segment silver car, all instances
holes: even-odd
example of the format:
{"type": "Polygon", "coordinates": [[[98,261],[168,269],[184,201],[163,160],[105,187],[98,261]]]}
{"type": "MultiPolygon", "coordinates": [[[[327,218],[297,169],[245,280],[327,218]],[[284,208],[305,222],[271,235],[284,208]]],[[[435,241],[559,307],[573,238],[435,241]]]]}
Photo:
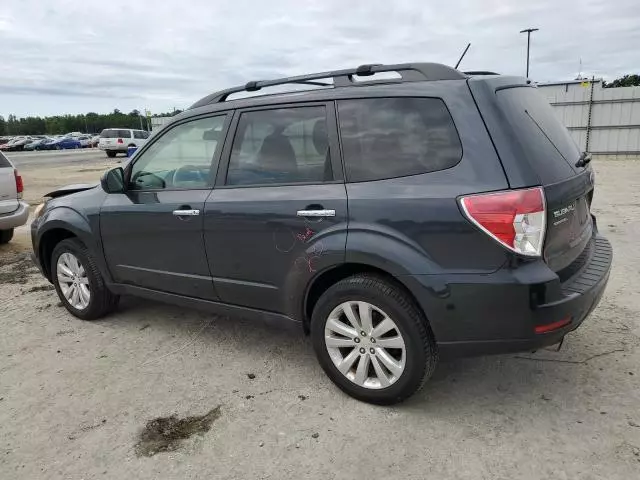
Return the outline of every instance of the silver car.
{"type": "Polygon", "coordinates": [[[22,179],[18,172],[6,156],[0,152],[0,244],[4,244],[12,240],[14,228],[24,225],[27,221],[29,213],[29,206],[26,202],[22,201],[23,183],[22,179]]]}

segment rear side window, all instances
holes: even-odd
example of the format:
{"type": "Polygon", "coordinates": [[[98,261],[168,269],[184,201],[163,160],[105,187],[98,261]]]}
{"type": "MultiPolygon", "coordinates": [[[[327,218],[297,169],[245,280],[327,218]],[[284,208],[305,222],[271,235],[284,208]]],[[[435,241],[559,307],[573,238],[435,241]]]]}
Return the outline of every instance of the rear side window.
{"type": "Polygon", "coordinates": [[[347,180],[353,182],[378,180],[420,174],[446,169],[458,164],[462,156],[462,146],[452,119],[443,101],[435,98],[404,98],[385,98],[342,100],[338,102],[339,121],[347,180]]]}
{"type": "Polygon", "coordinates": [[[518,87],[500,90],[496,93],[500,107],[506,115],[509,123],[514,130],[515,135],[543,184],[555,183],[573,176],[576,172],[573,166],[577,161],[580,155],[580,151],[567,129],[557,117],[547,100],[534,87],[518,87]]]}
{"type": "Polygon", "coordinates": [[[311,106],[246,112],[241,114],[233,143],[226,183],[228,185],[250,185],[304,183],[321,183],[334,179],[331,166],[325,106],[311,106]]]}
{"type": "Polygon", "coordinates": [[[147,132],[143,131],[136,130],[135,132],[134,130],[134,138],[139,139],[144,139],[148,138],[147,132]]]}
{"type": "Polygon", "coordinates": [[[131,134],[130,130],[118,129],[106,129],[101,132],[100,137],[103,138],[131,138],[131,134]]]}
{"type": "Polygon", "coordinates": [[[11,165],[8,160],[1,151],[0,153],[0,168],[4,168],[11,167],[11,165]]]}

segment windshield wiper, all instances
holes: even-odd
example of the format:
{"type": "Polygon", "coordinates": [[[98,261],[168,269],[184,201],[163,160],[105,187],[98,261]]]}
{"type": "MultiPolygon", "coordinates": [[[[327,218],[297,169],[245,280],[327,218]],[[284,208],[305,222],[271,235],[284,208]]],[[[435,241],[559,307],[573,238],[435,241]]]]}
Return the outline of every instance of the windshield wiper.
{"type": "Polygon", "coordinates": [[[589,154],[585,151],[586,152],[582,152],[578,160],[575,165],[577,167],[585,167],[587,164],[591,162],[592,158],[590,154],[589,154]]]}

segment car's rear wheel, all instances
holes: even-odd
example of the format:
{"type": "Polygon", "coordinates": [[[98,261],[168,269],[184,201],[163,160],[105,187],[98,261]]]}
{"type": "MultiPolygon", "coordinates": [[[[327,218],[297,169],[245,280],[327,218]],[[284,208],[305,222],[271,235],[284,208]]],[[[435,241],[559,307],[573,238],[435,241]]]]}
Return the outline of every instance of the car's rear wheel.
{"type": "Polygon", "coordinates": [[[116,152],[112,151],[106,151],[106,153],[107,157],[112,158],[114,158],[116,156],[116,152]]]}
{"type": "Polygon", "coordinates": [[[51,276],[56,290],[60,299],[69,312],[80,319],[91,320],[102,317],[114,309],[117,305],[119,298],[108,290],[91,254],[79,240],[73,238],[64,240],[57,244],[53,251],[51,259],[51,276]]]}
{"type": "Polygon", "coordinates": [[[13,238],[14,230],[12,229],[9,229],[5,230],[0,230],[0,244],[5,244],[9,242],[13,238]]]}
{"type": "Polygon", "coordinates": [[[402,288],[380,277],[369,275],[357,275],[342,280],[331,287],[321,296],[313,311],[311,327],[312,340],[317,357],[322,367],[332,381],[346,393],[360,400],[377,404],[393,404],[404,400],[421,389],[433,372],[438,360],[437,349],[426,319],[410,297],[402,288]]]}

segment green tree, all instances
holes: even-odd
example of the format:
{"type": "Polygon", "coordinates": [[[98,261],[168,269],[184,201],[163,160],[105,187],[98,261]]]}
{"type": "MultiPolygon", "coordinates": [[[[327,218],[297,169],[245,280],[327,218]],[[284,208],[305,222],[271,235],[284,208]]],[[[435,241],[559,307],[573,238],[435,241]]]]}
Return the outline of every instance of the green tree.
{"type": "Polygon", "coordinates": [[[632,74],[630,75],[624,75],[623,77],[616,79],[611,83],[603,82],[603,87],[606,88],[627,87],[632,86],[640,86],[640,75],[636,74],[632,74]]]}

